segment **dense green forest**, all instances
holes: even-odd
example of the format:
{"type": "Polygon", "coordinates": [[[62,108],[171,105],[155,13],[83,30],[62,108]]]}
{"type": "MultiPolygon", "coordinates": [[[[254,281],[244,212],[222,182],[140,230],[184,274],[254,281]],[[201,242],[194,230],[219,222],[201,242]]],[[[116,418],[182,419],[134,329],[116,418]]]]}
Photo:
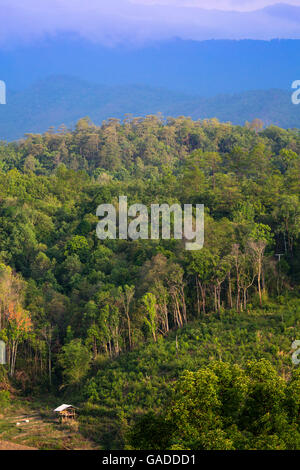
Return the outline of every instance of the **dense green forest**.
{"type": "Polygon", "coordinates": [[[300,375],[291,358],[291,343],[300,337],[300,131],[264,126],[258,119],[239,127],[215,119],[198,121],[183,117],[164,120],[159,115],[136,118],[129,116],[122,122],[112,118],[97,128],[88,118],[81,119],[72,131],[63,126],[56,132],[52,129],[42,135],[28,134],[22,141],[0,144],[0,338],[7,343],[8,365],[0,369],[0,409],[12,389],[25,396],[51,393],[72,398],[81,408],[81,423],[93,427],[95,440],[104,448],[245,449],[259,448],[290,449],[300,448],[299,412],[300,408],[300,375]],[[182,240],[99,240],[96,235],[96,208],[103,203],[117,203],[120,195],[126,195],[129,203],[205,204],[205,241],[203,250],[191,252],[185,250],[182,240]]]}

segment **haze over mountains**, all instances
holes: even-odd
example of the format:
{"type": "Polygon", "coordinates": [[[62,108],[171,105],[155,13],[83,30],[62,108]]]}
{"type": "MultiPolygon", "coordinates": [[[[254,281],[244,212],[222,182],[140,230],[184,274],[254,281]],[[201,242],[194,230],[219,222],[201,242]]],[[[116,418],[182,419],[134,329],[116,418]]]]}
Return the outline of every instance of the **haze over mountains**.
{"type": "Polygon", "coordinates": [[[120,44],[129,43],[135,46],[151,41],[167,40],[176,37],[186,40],[233,39],[253,39],[268,40],[274,38],[287,38],[300,39],[300,9],[298,0],[282,0],[280,4],[273,0],[256,0],[251,2],[246,0],[193,0],[111,0],[107,2],[96,0],[81,1],[77,0],[44,0],[40,2],[33,0],[0,0],[2,17],[6,19],[1,26],[0,44],[36,41],[45,34],[53,35],[60,31],[73,32],[88,40],[101,44],[113,46],[120,44]]]}
{"type": "Polygon", "coordinates": [[[0,139],[10,140],[22,137],[25,132],[43,132],[50,126],[56,127],[63,123],[71,127],[79,118],[88,115],[98,124],[109,117],[123,118],[126,113],[142,116],[161,111],[165,116],[189,115],[195,119],[213,117],[239,124],[257,117],[282,127],[299,127],[300,107],[291,104],[291,83],[300,78],[300,10],[299,0],[277,4],[272,0],[211,0],[210,9],[205,9],[207,2],[199,0],[113,0],[109,3],[90,0],[86,6],[76,0],[49,0],[39,3],[35,0],[24,2],[20,0],[0,0],[1,11],[4,19],[0,34],[0,79],[6,82],[8,93],[6,106],[0,106],[0,139]]]}
{"type": "Polygon", "coordinates": [[[235,93],[250,90],[278,88],[289,90],[293,81],[300,78],[300,40],[278,40],[267,41],[247,40],[237,41],[233,40],[187,41],[177,39],[149,43],[141,47],[131,47],[124,45],[109,47],[88,41],[76,35],[62,33],[54,37],[45,37],[33,43],[20,45],[18,47],[0,48],[0,79],[6,81],[8,89],[18,91],[23,90],[37,81],[53,75],[67,75],[94,83],[110,85],[129,85],[137,83],[153,87],[163,87],[168,89],[206,96],[213,96],[220,93],[235,93]]]}
{"type": "Polygon", "coordinates": [[[57,127],[64,123],[69,127],[74,126],[77,120],[85,116],[89,116],[95,124],[100,124],[103,120],[111,117],[123,119],[126,113],[135,116],[143,116],[160,112],[166,117],[185,115],[197,119],[217,117],[222,121],[229,121],[235,124],[242,124],[257,117],[263,120],[266,125],[273,124],[283,127],[300,127],[300,107],[292,105],[290,92],[278,89],[251,91],[234,94],[225,94],[207,98],[196,95],[176,92],[161,88],[137,85],[112,86],[93,84],[70,77],[64,76],[54,76],[41,81],[21,92],[8,94],[8,105],[0,107],[0,140],[12,140],[20,138],[27,132],[43,132],[52,126],[57,127]]]}

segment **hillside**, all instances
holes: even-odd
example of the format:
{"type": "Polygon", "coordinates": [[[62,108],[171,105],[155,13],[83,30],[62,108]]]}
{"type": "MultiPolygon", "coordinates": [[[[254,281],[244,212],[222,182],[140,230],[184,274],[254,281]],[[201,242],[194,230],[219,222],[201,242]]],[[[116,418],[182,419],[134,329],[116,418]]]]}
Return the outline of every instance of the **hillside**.
{"type": "Polygon", "coordinates": [[[219,361],[245,366],[249,361],[265,359],[271,362],[282,376],[289,377],[292,371],[297,369],[291,362],[291,343],[300,333],[300,301],[291,301],[286,305],[270,305],[264,311],[254,310],[241,314],[228,313],[221,316],[207,316],[181,330],[172,332],[165,339],[161,338],[157,344],[149,344],[136,351],[123,355],[112,361],[99,360],[92,372],[92,376],[85,384],[81,400],[81,420],[84,425],[91,425],[92,437],[107,448],[123,445],[128,425],[133,423],[141,414],[160,411],[169,401],[171,397],[170,385],[181,376],[184,371],[197,371],[202,367],[219,361]],[[101,424],[111,419],[111,433],[101,424]]]}
{"type": "Polygon", "coordinates": [[[129,114],[136,116],[143,116],[160,113],[165,117],[187,115],[196,120],[215,117],[225,122],[241,125],[256,118],[261,119],[267,125],[275,125],[286,128],[300,127],[300,115],[299,108],[291,103],[291,93],[281,90],[260,90],[206,98],[196,95],[191,95],[158,88],[138,85],[118,86],[109,86],[92,84],[70,77],[54,76],[46,80],[41,81],[21,92],[16,93],[8,92],[7,105],[0,107],[0,139],[9,141],[23,137],[25,133],[37,133],[45,131],[52,126],[56,128],[63,124],[72,128],[81,116],[89,116],[95,124],[101,125],[102,121],[112,117],[122,119],[129,114]]]}
{"type": "MultiPolygon", "coordinates": [[[[113,118],[99,126],[82,117],[71,131],[66,128],[30,135],[20,142],[0,143],[0,340],[6,344],[8,363],[0,368],[0,408],[6,417],[17,397],[39,403],[42,395],[79,406],[79,433],[89,446],[105,449],[132,447],[188,449],[300,449],[299,414],[300,369],[291,360],[292,343],[299,338],[300,246],[300,134],[298,129],[287,130],[273,126],[263,129],[259,120],[244,126],[220,123],[217,119],[195,121],[184,116],[163,121],[159,115],[142,118],[129,117],[122,123],[113,118]],[[117,210],[121,195],[127,195],[128,207],[141,202],[149,209],[152,204],[205,205],[205,236],[203,249],[191,251],[185,249],[185,240],[171,237],[140,239],[134,240],[130,229],[128,237],[99,239],[96,230],[99,218],[96,214],[98,205],[111,203],[117,210]],[[164,441],[160,441],[154,429],[166,430],[164,441]],[[138,431],[144,423],[149,431],[144,435],[138,431]],[[233,411],[231,397],[237,405],[233,411]]],[[[50,445],[40,435],[30,434],[27,445],[55,448],[72,445],[59,430],[50,427],[50,445]]],[[[4,421],[4,433],[12,431],[4,421]]]]}
{"type": "Polygon", "coordinates": [[[21,445],[12,443],[13,442],[0,441],[0,449],[1,451],[6,450],[38,450],[34,448],[21,445]]]}
{"type": "Polygon", "coordinates": [[[22,398],[27,407],[20,412],[21,397],[17,397],[16,403],[7,410],[8,417],[0,417],[0,436],[11,442],[0,441],[0,449],[21,449],[25,443],[41,449],[98,449],[105,450],[120,449],[128,447],[129,429],[143,414],[160,412],[170,400],[172,393],[171,387],[185,371],[197,371],[203,367],[220,361],[244,367],[248,362],[263,359],[270,361],[282,377],[289,378],[292,372],[298,369],[291,362],[291,343],[300,335],[300,300],[291,299],[281,304],[271,303],[263,310],[255,309],[242,313],[228,312],[221,315],[207,315],[179,330],[170,332],[166,337],[160,337],[157,343],[148,343],[132,352],[128,352],[112,359],[99,356],[83,385],[81,391],[72,391],[72,400],[78,407],[78,424],[75,429],[61,428],[54,420],[50,408],[66,399],[70,399],[70,391],[62,392],[46,400],[45,396],[37,397],[33,403],[26,397],[22,398]],[[30,419],[30,424],[25,424],[18,430],[14,424],[22,418],[30,419]],[[38,418],[39,406],[42,416],[38,418]]]}
{"type": "MultiPolygon", "coordinates": [[[[299,53],[299,40],[276,39],[264,41],[254,40],[210,40],[198,41],[174,39],[131,44],[117,44],[113,47],[103,45],[85,38],[73,32],[56,32],[55,35],[38,38],[33,42],[23,41],[20,45],[11,39],[9,47],[0,48],[1,80],[5,80],[9,89],[21,91],[37,82],[51,76],[68,75],[87,82],[115,86],[135,84],[142,84],[155,88],[161,88],[179,91],[192,95],[196,94],[206,97],[222,94],[240,93],[247,90],[290,89],[292,81],[298,79],[299,66],[296,59],[299,53]]],[[[279,16],[284,12],[278,12],[279,16]]]]}

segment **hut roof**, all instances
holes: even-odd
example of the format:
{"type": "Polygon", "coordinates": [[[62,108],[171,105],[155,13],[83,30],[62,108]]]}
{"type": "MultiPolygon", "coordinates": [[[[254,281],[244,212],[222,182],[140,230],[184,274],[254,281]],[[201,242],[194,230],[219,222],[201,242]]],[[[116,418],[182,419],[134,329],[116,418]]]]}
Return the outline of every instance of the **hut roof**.
{"type": "Polygon", "coordinates": [[[60,412],[65,410],[69,408],[75,408],[75,407],[71,405],[64,404],[60,406],[55,409],[54,412],[60,412]]]}

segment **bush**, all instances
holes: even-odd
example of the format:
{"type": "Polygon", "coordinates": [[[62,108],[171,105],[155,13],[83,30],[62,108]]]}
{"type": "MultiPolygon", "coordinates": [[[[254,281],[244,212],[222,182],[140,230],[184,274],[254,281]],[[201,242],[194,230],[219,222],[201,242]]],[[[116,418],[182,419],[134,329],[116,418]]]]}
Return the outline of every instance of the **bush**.
{"type": "Polygon", "coordinates": [[[6,390],[4,391],[0,391],[0,412],[5,410],[10,404],[10,392],[6,390]]]}

